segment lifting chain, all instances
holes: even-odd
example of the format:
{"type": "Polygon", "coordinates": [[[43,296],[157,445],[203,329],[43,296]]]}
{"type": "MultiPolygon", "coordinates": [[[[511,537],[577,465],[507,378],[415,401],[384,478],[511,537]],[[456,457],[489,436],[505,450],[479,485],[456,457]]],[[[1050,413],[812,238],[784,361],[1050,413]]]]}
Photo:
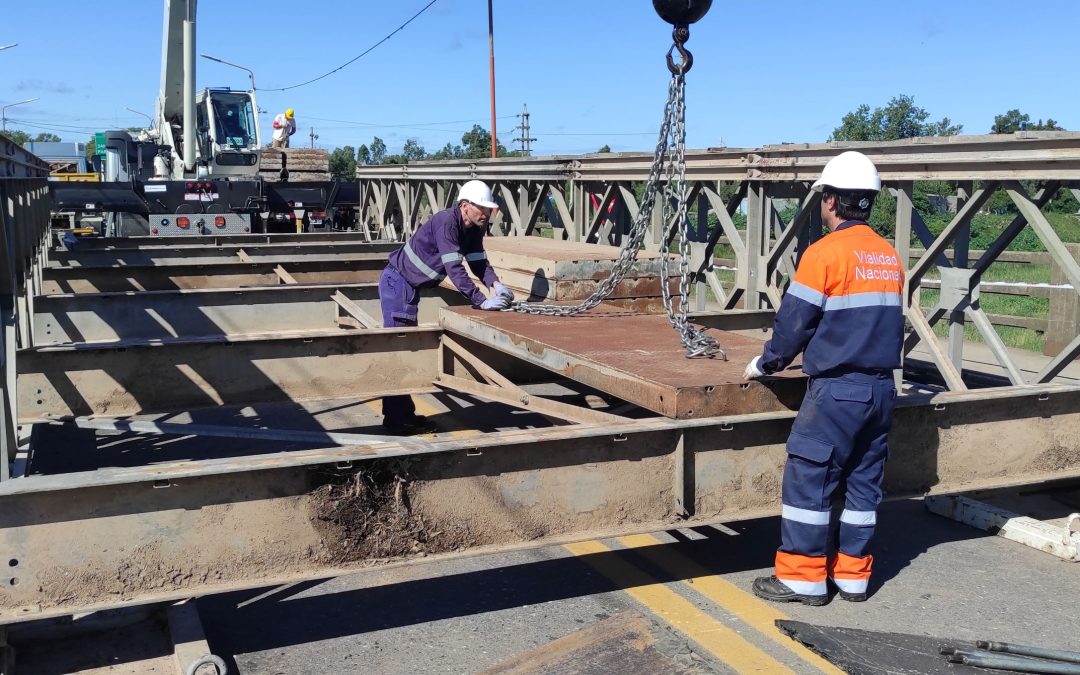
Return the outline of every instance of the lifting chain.
{"type": "Polygon", "coordinates": [[[664,306],[669,320],[678,333],[689,358],[718,356],[726,361],[726,355],[715,338],[705,334],[705,329],[692,326],[688,320],[690,277],[690,250],[688,234],[688,190],[686,182],[685,143],[685,75],[692,65],[692,57],[682,44],[689,38],[689,29],[685,25],[674,28],[675,43],[667,54],[667,63],[672,74],[657,145],[639,209],[623,246],[610,274],[590,296],[577,305],[560,305],[520,302],[511,305],[514,311],[547,316],[571,316],[585,312],[595,307],[610,294],[632,269],[647,235],[655,203],[660,200],[663,226],[660,261],[660,280],[664,306]],[[677,241],[678,246],[679,284],[679,307],[676,312],[669,284],[670,245],[677,241]],[[677,50],[680,56],[679,64],[674,62],[672,55],[677,50]]]}

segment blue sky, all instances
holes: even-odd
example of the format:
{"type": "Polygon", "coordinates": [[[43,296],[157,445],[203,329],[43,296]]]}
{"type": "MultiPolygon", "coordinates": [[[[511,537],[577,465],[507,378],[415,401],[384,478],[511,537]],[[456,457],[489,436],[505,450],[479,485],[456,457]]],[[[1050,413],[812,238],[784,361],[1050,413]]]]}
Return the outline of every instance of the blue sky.
{"type": "MultiPolygon", "coordinates": [[[[1060,0],[1030,5],[1001,1],[878,3],[852,0],[744,2],[717,0],[708,15],[692,28],[693,69],[688,78],[688,146],[751,147],[774,142],[823,142],[845,113],[864,103],[879,107],[897,94],[909,94],[936,119],[947,115],[968,133],[987,133],[995,115],[1016,107],[1035,118],[1053,117],[1067,129],[1080,130],[1080,108],[1073,69],[1080,56],[1074,32],[1080,23],[1080,1],[1060,0]]],[[[269,91],[316,77],[355,57],[421,9],[429,0],[357,1],[199,0],[198,50],[254,69],[265,136],[273,113],[293,106],[304,146],[314,126],[320,147],[357,146],[378,134],[393,152],[411,137],[433,152],[476,123],[489,127],[487,4],[485,0],[440,0],[401,32],[367,56],[317,83],[284,92],[269,91]]],[[[671,33],[646,0],[494,0],[498,122],[499,137],[509,148],[524,103],[529,106],[535,155],[590,152],[607,143],[615,150],[652,150],[669,78],[664,61],[671,33]]],[[[8,109],[9,128],[59,133],[65,140],[83,140],[94,130],[146,124],[124,107],[152,114],[159,83],[162,3],[156,0],[33,0],[3,0],[0,46],[17,41],[17,47],[0,52],[0,105],[35,97],[40,101],[8,109]]],[[[198,58],[198,86],[248,87],[245,72],[198,58]]]]}

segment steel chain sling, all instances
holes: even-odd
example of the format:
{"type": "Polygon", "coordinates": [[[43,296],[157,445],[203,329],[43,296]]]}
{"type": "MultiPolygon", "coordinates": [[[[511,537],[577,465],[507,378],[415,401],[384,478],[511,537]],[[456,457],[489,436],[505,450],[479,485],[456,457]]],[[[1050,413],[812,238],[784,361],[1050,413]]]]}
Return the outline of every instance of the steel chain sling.
{"type": "Polygon", "coordinates": [[[555,305],[539,303],[517,302],[511,306],[512,311],[549,316],[572,316],[588,311],[607,298],[632,269],[647,235],[658,191],[663,225],[660,260],[660,280],[664,307],[670,322],[678,333],[689,358],[717,356],[726,360],[726,355],[715,338],[705,334],[705,329],[692,326],[688,320],[690,277],[690,262],[685,152],[685,76],[693,62],[692,56],[683,46],[690,36],[687,25],[677,23],[673,34],[675,43],[666,55],[671,77],[657,144],[639,209],[623,246],[610,274],[590,296],[577,305],[555,305]],[[669,245],[678,239],[679,289],[679,307],[676,312],[669,284],[670,257],[668,253],[669,245]],[[672,54],[677,49],[680,55],[680,62],[675,64],[672,54]]]}

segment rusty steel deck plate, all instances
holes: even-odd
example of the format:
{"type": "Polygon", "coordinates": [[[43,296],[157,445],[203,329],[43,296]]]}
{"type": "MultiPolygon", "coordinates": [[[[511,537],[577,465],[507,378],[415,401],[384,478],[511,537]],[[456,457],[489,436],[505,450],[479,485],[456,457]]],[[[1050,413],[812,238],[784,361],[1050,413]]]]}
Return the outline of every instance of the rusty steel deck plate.
{"type": "Polygon", "coordinates": [[[805,377],[797,366],[763,382],[745,382],[741,376],[747,363],[763,349],[761,341],[722,331],[710,331],[720,342],[730,359],[689,359],[666,316],[618,312],[599,308],[575,317],[547,317],[508,312],[486,312],[469,308],[444,308],[439,319],[443,329],[494,348],[660,414],[678,419],[777,411],[797,408],[805,390],[805,377]]]}

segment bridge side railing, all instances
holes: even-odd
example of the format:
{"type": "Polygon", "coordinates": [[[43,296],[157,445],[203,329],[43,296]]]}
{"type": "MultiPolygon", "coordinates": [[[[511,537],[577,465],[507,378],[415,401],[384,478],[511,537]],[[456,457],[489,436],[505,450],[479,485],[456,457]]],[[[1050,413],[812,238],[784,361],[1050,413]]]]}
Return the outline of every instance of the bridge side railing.
{"type": "Polygon", "coordinates": [[[48,165],[6,137],[0,136],[0,265],[0,480],[9,478],[17,447],[16,427],[15,356],[18,349],[33,346],[32,320],[34,295],[41,290],[41,271],[45,260],[49,222],[48,165]]]}
{"type": "MultiPolygon", "coordinates": [[[[895,204],[893,242],[907,266],[907,315],[911,330],[904,347],[907,354],[922,342],[945,386],[952,391],[968,388],[961,376],[965,325],[972,325],[995,356],[1005,377],[1016,386],[1050,382],[1080,354],[1080,337],[1072,338],[1038,374],[1023,373],[978,302],[981,283],[990,266],[1013,254],[1007,248],[1024,230],[1032,230],[1074,294],[1080,289],[1080,266],[1047,219],[1043,208],[1063,188],[1080,197],[1080,132],[1019,132],[1012,135],[930,137],[888,142],[848,142],[770,145],[752,149],[725,148],[687,151],[687,168],[697,309],[703,309],[710,294],[724,310],[777,308],[802,250],[823,235],[818,196],[809,189],[829,159],[845,149],[859,149],[874,161],[895,204]],[[1017,215],[982,251],[971,251],[971,221],[995,195],[1005,194],[1017,215]],[[952,187],[955,211],[944,227],[932,232],[925,215],[915,207],[915,181],[945,181],[952,187]],[[923,309],[918,289],[934,284],[940,289],[934,307],[923,309]],[[934,325],[947,322],[949,338],[944,345],[935,338],[934,325]],[[718,269],[716,257],[734,262],[733,270],[718,269]]],[[[424,162],[402,165],[358,167],[365,221],[384,238],[401,240],[436,211],[451,205],[458,187],[467,180],[480,179],[490,183],[501,206],[491,234],[510,236],[534,235],[544,223],[556,239],[619,245],[641,206],[639,198],[653,158],[647,153],[606,153],[589,155],[424,162]]],[[[646,249],[664,248],[661,209],[654,209],[646,249]]]]}

